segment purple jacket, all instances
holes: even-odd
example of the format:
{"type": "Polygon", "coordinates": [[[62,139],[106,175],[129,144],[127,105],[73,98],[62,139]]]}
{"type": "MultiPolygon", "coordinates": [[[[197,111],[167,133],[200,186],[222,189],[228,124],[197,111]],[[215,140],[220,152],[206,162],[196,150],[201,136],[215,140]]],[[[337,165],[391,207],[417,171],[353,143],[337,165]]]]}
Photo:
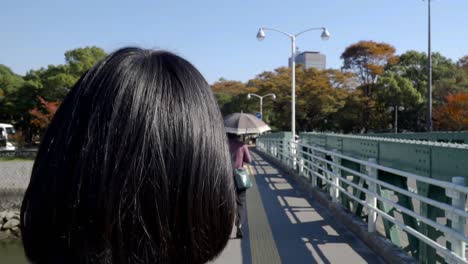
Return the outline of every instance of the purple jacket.
{"type": "Polygon", "coordinates": [[[235,168],[242,168],[244,162],[246,163],[250,163],[252,162],[252,158],[248,149],[248,147],[245,143],[235,140],[230,140],[229,143],[229,148],[232,158],[233,156],[233,161],[235,161],[235,168]]]}

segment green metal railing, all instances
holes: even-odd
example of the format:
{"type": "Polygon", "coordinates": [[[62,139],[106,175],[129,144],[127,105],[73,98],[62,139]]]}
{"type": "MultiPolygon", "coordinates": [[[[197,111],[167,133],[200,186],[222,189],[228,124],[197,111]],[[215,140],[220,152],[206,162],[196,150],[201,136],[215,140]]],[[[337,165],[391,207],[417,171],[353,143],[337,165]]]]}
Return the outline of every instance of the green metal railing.
{"type": "MultiPolygon", "coordinates": [[[[437,205],[449,204],[458,199],[442,183],[450,184],[455,177],[466,181],[468,174],[468,144],[437,142],[373,136],[360,136],[322,133],[301,133],[299,143],[291,142],[291,135],[286,133],[273,133],[259,137],[258,142],[265,147],[265,142],[276,142],[267,149],[267,153],[285,163],[289,163],[300,172],[302,167],[308,164],[321,163],[322,167],[315,172],[325,175],[324,179],[319,178],[314,179],[316,186],[324,186],[331,194],[332,184],[328,184],[332,179],[327,177],[332,174],[326,172],[338,167],[324,161],[333,161],[339,156],[338,166],[355,172],[354,174],[340,168],[341,177],[338,188],[349,191],[353,196],[340,195],[339,201],[343,206],[364,219],[369,219],[369,207],[365,213],[366,205],[356,200],[356,196],[361,201],[366,201],[366,196],[373,186],[363,175],[368,172],[365,162],[372,160],[381,168],[376,169],[376,179],[384,184],[377,184],[375,191],[381,199],[377,201],[377,207],[388,217],[402,216],[402,223],[396,223],[383,216],[383,222],[385,229],[385,234],[395,245],[402,246],[401,237],[401,231],[406,229],[417,230],[417,235],[406,232],[408,244],[405,250],[422,263],[446,262],[447,258],[443,259],[437,247],[418,237],[419,233],[432,241],[436,241],[441,238],[445,247],[449,250],[453,247],[449,237],[438,227],[421,220],[426,219],[431,223],[444,222],[448,226],[453,225],[451,213],[437,205]],[[415,200],[411,193],[425,198],[415,200]],[[418,177],[405,177],[408,175],[417,175],[418,177]],[[292,161],[290,153],[295,153],[292,161]],[[398,200],[393,204],[387,201],[398,200]],[[418,217],[409,212],[417,213],[418,217]],[[330,155],[331,151],[337,155],[330,155]],[[291,148],[292,143],[296,148],[291,148]]],[[[463,222],[464,226],[466,216],[455,224],[463,222]]]]}
{"type": "Polygon", "coordinates": [[[366,134],[366,136],[379,137],[391,138],[404,139],[418,140],[423,141],[444,142],[451,143],[468,144],[468,131],[459,131],[455,132],[441,132],[419,133],[388,133],[370,134],[366,134]]]}

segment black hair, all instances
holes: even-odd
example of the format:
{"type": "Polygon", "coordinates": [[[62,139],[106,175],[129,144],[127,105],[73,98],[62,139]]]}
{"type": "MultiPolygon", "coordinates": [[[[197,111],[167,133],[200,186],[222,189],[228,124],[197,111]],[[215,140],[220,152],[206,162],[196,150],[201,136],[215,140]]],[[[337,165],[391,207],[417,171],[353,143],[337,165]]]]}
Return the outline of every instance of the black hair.
{"type": "Polygon", "coordinates": [[[227,136],[229,140],[240,140],[241,137],[239,137],[241,136],[233,133],[227,133],[227,136]]]}
{"type": "Polygon", "coordinates": [[[21,208],[21,230],[25,253],[32,263],[204,263],[216,257],[226,245],[233,226],[235,210],[235,196],[230,158],[221,113],[209,86],[197,69],[186,60],[169,52],[147,50],[136,48],[123,48],[109,55],[85,73],[67,95],[49,126],[37,155],[30,180],[21,208]]]}

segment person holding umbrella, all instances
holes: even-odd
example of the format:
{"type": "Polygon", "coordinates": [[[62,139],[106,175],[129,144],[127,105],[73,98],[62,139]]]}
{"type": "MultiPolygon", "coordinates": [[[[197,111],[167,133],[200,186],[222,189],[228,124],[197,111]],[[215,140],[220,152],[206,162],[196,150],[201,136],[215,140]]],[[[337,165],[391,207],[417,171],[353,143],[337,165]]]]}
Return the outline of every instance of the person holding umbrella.
{"type": "MultiPolygon", "coordinates": [[[[242,169],[245,163],[252,163],[252,158],[247,145],[240,140],[240,135],[251,134],[259,134],[271,130],[268,125],[254,115],[242,113],[234,113],[224,117],[224,125],[229,141],[229,146],[233,164],[234,170],[242,169]]],[[[245,218],[246,188],[240,188],[236,184],[237,202],[237,212],[236,225],[237,229],[236,238],[243,238],[242,226],[245,218]]]]}
{"type": "MultiPolygon", "coordinates": [[[[234,169],[240,169],[244,167],[244,163],[252,163],[252,158],[250,153],[246,144],[240,140],[240,136],[232,133],[227,133],[229,141],[229,148],[232,158],[234,169]]],[[[245,216],[246,189],[241,189],[236,186],[237,202],[237,215],[235,224],[237,228],[236,238],[243,238],[242,226],[245,216]]]]}

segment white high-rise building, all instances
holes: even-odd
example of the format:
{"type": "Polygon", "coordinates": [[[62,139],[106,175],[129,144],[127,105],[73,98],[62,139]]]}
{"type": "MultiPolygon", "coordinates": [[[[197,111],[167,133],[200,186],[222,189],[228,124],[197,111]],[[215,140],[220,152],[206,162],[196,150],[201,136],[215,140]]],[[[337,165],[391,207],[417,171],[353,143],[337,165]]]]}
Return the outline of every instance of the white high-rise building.
{"type": "MultiPolygon", "coordinates": [[[[318,52],[312,51],[306,51],[297,54],[295,59],[295,63],[298,64],[302,64],[305,69],[314,68],[322,70],[326,69],[326,57],[325,55],[318,52]]],[[[288,61],[289,68],[291,65],[291,58],[289,58],[289,63],[288,61]]]]}

